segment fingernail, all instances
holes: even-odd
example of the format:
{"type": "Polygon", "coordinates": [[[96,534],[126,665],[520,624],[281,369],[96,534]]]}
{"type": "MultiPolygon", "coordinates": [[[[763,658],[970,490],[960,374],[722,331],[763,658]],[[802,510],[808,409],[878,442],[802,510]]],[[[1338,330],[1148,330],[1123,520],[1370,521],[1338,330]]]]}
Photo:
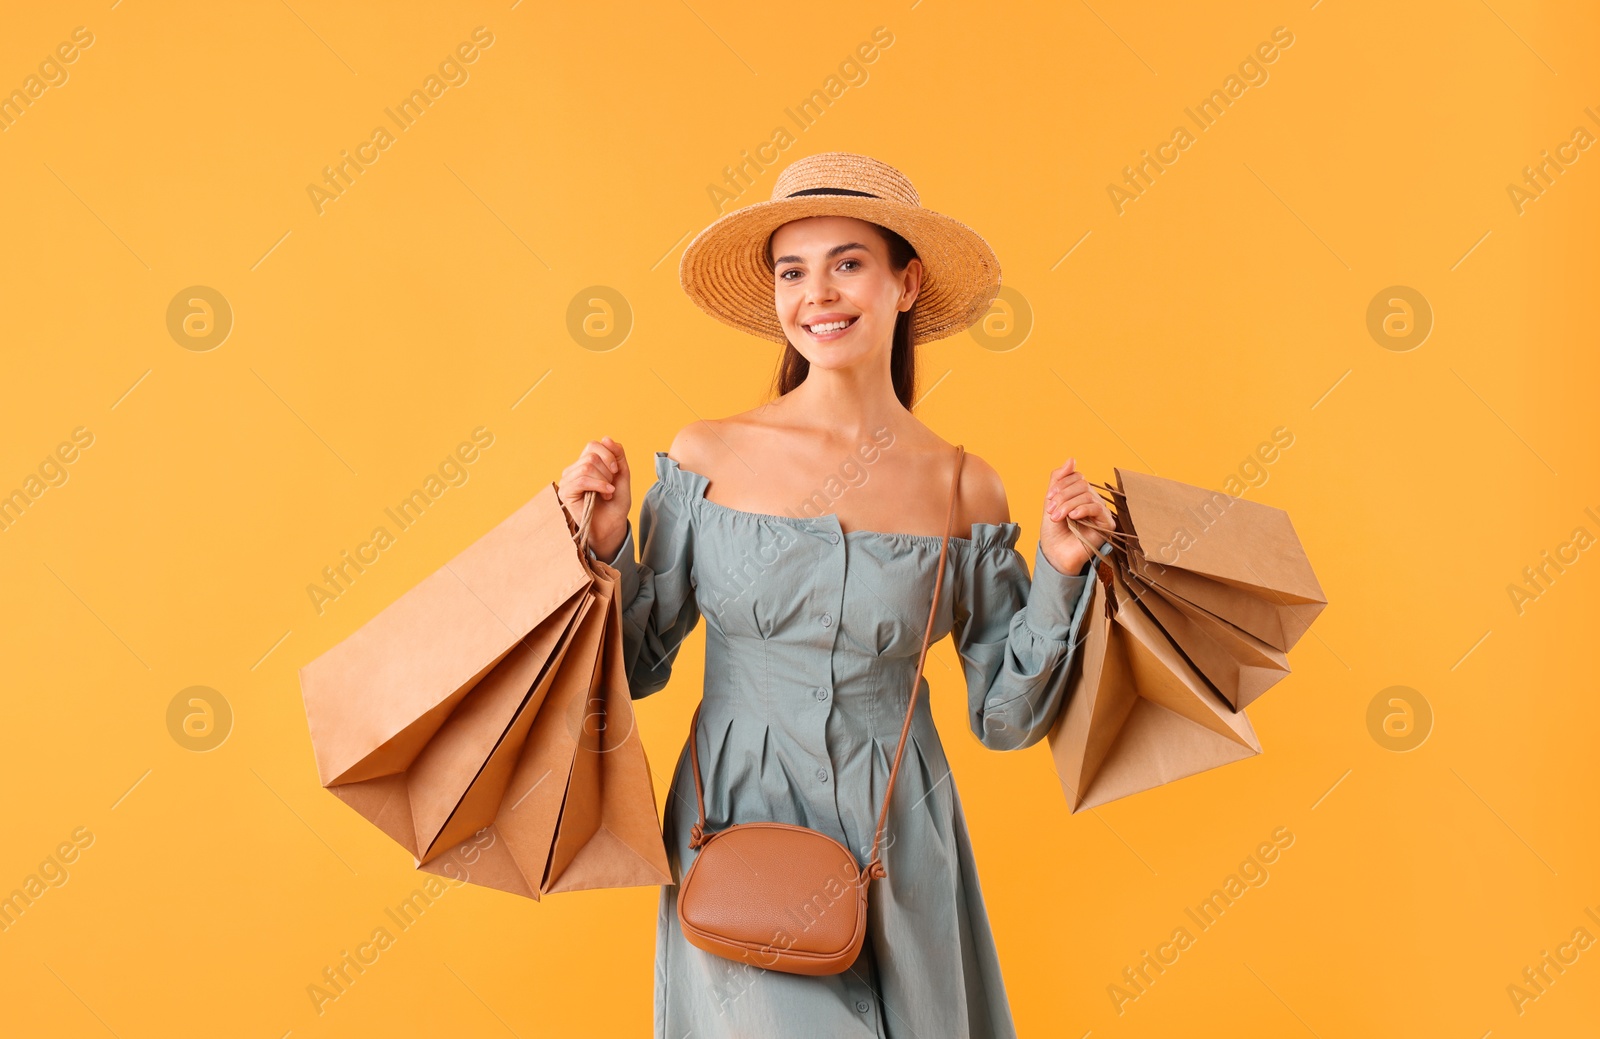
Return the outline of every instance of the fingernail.
{"type": "Polygon", "coordinates": [[[608,492],[615,490],[614,485],[608,483],[606,486],[608,492]]]}

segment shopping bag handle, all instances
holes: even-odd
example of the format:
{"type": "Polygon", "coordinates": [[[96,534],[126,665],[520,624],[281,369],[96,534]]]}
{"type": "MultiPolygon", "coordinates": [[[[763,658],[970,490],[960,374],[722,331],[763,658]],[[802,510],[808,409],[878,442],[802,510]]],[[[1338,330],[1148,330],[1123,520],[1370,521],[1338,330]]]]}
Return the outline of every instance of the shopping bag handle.
{"type": "MultiPolygon", "coordinates": [[[[1105,536],[1112,549],[1112,555],[1126,559],[1130,544],[1137,544],[1137,537],[1130,532],[1122,529],[1119,521],[1113,528],[1105,528],[1069,517],[1067,519],[1068,528],[1089,553],[1089,558],[1095,563],[1094,572],[1109,589],[1111,565],[1096,547],[1091,545],[1083,534],[1083,529],[1089,529],[1105,536]]],[[[1116,498],[1125,498],[1121,491],[1108,485],[1087,481],[1089,486],[1105,492],[1101,496],[1111,508],[1115,522],[1122,519],[1116,498]]]]}
{"type": "Polygon", "coordinates": [[[574,537],[580,559],[592,574],[594,570],[589,559],[589,537],[593,513],[598,495],[598,491],[588,490],[583,493],[583,506],[574,537]]]}

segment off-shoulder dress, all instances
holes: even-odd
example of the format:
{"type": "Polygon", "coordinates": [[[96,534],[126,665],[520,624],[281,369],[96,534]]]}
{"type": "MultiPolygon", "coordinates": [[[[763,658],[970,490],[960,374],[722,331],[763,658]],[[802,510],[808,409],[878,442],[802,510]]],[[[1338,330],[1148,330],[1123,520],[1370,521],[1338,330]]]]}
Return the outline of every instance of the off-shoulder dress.
{"type": "MultiPolygon", "coordinates": [[[[708,481],[659,450],[654,457],[657,480],[641,500],[637,544],[632,523],[612,565],[620,571],[625,659],[635,700],[666,688],[679,647],[703,617],[706,623],[706,663],[698,742],[708,833],[737,822],[782,821],[829,833],[866,862],[904,718],[934,589],[941,537],[843,529],[835,515],[801,518],[742,511],[706,499],[708,481]]],[[[931,714],[927,677],[923,678],[880,849],[887,876],[871,881],[867,937],[858,960],[841,975],[801,976],[737,963],[687,944],[676,918],[677,883],[661,887],[655,967],[655,1039],[727,1037],[878,1037],[882,1039],[997,1039],[1016,1035],[958,792],[931,714]]],[[[951,634],[963,670],[969,728],[991,750],[1018,750],[1042,740],[1062,706],[1091,583],[1088,571],[1064,576],[1037,550],[1031,575],[1016,545],[1020,525],[975,523],[966,537],[951,536],[933,641],[951,634]]],[[[687,741],[678,757],[664,809],[664,837],[675,883],[696,854],[687,845],[697,816],[687,741]]]]}

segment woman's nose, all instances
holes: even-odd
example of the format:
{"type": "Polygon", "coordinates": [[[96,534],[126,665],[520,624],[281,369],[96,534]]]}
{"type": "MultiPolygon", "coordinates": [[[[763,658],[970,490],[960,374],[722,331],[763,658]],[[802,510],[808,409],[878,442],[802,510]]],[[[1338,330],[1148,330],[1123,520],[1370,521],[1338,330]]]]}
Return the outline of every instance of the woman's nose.
{"type": "Polygon", "coordinates": [[[831,280],[825,273],[811,279],[807,287],[807,302],[822,302],[831,300],[835,298],[836,293],[831,280]]]}

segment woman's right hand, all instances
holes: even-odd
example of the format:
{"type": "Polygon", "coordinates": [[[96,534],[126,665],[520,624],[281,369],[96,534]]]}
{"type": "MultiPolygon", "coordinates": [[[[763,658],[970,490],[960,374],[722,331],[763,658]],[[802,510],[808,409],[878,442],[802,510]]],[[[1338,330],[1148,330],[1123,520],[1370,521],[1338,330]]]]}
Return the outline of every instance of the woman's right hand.
{"type": "Polygon", "coordinates": [[[607,436],[587,443],[578,459],[563,471],[558,487],[558,497],[575,521],[581,521],[585,492],[593,491],[598,493],[590,518],[589,545],[600,560],[609,561],[616,555],[626,535],[631,496],[629,466],[622,446],[607,436]]]}

